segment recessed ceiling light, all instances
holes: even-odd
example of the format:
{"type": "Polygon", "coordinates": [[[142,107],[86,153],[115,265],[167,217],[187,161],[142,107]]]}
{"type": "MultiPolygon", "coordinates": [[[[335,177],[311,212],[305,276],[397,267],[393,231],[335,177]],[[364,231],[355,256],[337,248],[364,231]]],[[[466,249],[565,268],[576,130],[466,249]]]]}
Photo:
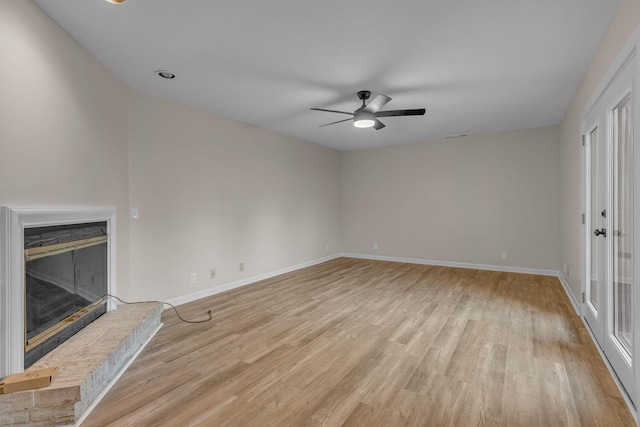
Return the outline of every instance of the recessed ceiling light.
{"type": "Polygon", "coordinates": [[[105,0],[108,2],[114,4],[121,4],[125,2],[125,0],[105,0]]]}
{"type": "Polygon", "coordinates": [[[164,70],[158,70],[154,73],[158,76],[165,79],[174,79],[175,77],[176,76],[172,73],[168,71],[164,70]]]}

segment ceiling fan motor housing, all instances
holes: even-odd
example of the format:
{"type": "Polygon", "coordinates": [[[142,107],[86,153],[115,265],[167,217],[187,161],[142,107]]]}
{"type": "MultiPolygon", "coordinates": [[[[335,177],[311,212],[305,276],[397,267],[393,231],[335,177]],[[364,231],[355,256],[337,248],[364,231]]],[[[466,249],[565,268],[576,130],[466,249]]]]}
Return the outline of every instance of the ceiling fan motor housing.
{"type": "Polygon", "coordinates": [[[369,111],[366,111],[363,107],[355,111],[354,116],[354,125],[357,127],[369,127],[374,126],[376,119],[375,114],[369,111]]]}

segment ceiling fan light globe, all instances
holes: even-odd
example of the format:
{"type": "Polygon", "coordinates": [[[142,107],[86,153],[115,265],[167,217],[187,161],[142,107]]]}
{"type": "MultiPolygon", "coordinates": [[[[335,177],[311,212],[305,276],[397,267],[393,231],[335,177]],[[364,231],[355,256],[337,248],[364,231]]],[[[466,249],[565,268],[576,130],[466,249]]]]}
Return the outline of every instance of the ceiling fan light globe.
{"type": "Polygon", "coordinates": [[[366,128],[374,126],[375,122],[374,120],[368,119],[364,119],[354,120],[354,126],[360,128],[366,128]]]}

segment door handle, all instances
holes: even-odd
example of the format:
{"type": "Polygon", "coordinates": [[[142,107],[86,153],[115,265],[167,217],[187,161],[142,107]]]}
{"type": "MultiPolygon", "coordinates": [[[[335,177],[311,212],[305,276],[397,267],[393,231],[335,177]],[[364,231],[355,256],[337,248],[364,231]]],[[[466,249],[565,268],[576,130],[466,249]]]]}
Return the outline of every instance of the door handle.
{"type": "Polygon", "coordinates": [[[594,231],[594,235],[597,236],[603,235],[601,236],[606,237],[606,229],[604,228],[600,229],[602,230],[597,229],[594,231]]]}

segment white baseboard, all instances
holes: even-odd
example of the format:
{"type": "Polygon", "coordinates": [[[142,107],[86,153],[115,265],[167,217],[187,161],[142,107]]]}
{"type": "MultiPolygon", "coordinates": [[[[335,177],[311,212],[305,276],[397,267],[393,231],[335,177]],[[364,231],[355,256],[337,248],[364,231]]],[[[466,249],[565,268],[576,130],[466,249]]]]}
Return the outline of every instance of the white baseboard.
{"type": "Polygon", "coordinates": [[[342,257],[397,262],[416,264],[442,266],[471,269],[497,271],[550,276],[558,276],[560,271],[529,268],[480,264],[433,260],[398,257],[382,256],[365,254],[341,253],[342,257]]]}
{"type": "Polygon", "coordinates": [[[558,278],[564,289],[575,311],[578,316],[582,316],[581,315],[580,305],[571,291],[568,283],[562,274],[562,273],[558,272],[558,278]]]}
{"type": "Polygon", "coordinates": [[[236,281],[228,283],[215,287],[202,290],[197,292],[172,299],[167,301],[170,304],[177,306],[210,296],[251,284],[277,276],[304,268],[323,263],[335,259],[340,258],[343,254],[335,254],[329,256],[287,267],[236,281]]]}

